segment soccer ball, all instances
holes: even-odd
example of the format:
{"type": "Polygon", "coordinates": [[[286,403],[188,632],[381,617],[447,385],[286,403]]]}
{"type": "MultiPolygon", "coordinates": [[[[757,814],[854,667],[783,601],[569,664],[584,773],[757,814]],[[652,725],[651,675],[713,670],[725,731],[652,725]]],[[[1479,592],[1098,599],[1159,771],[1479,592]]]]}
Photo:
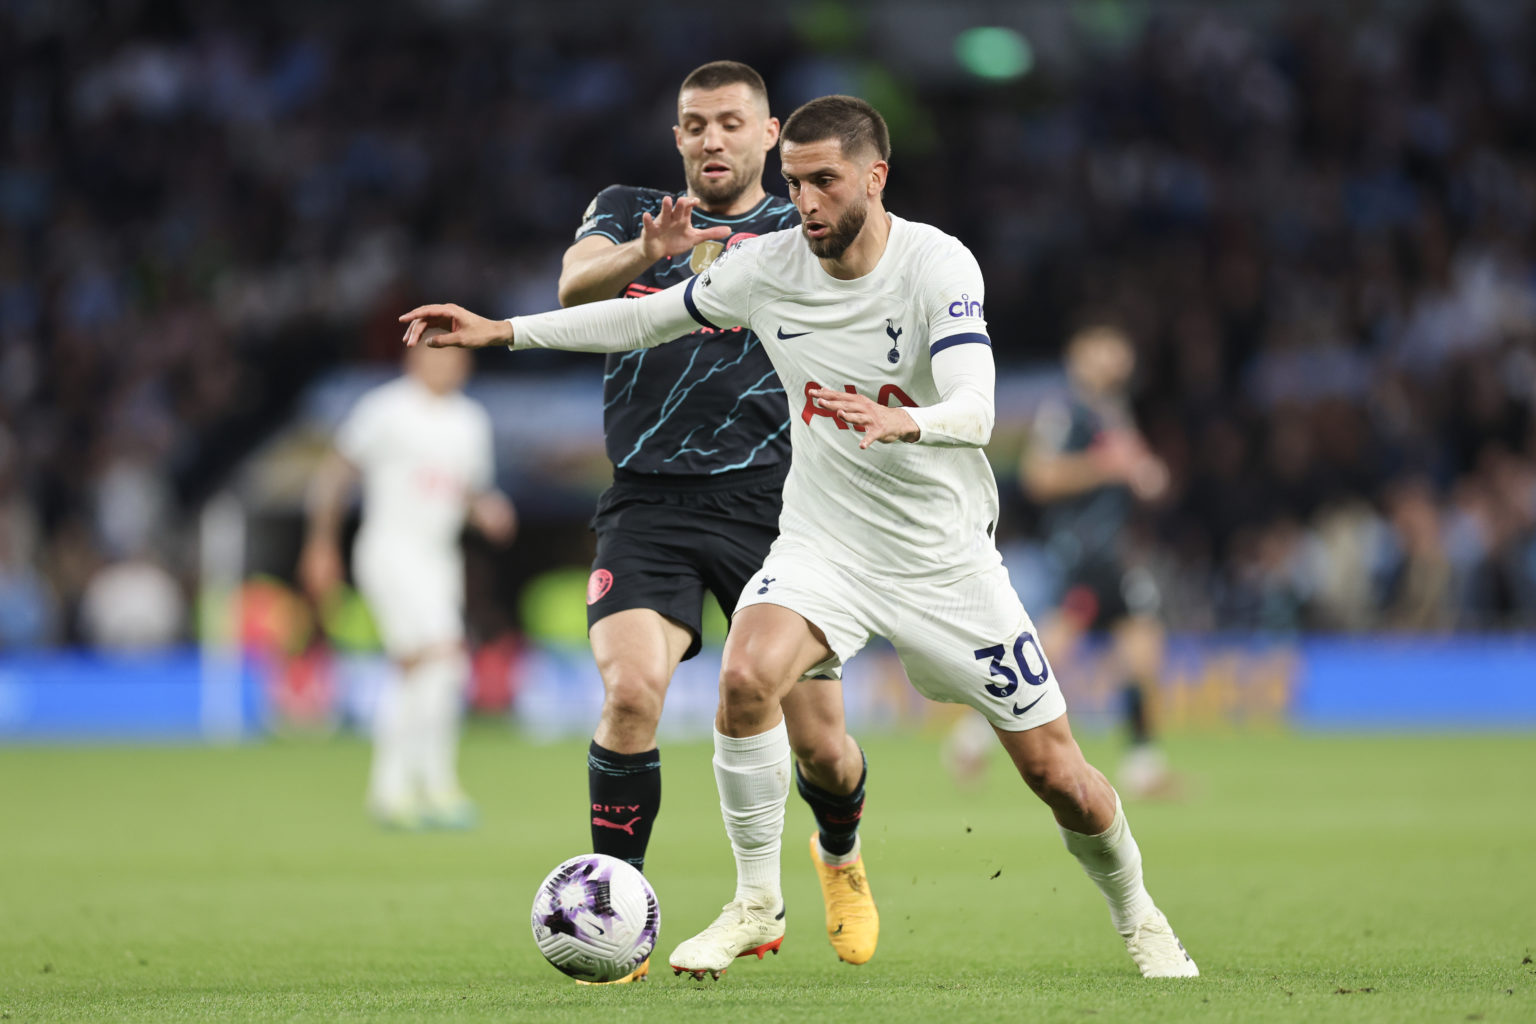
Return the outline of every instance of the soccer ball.
{"type": "Polygon", "coordinates": [[[658,903],[652,887],[639,871],[622,860],[603,854],[584,854],[564,861],[547,876],[536,893],[531,912],[532,933],[541,952],[551,964],[569,976],[588,982],[607,982],[626,976],[650,956],[657,940],[660,923],[658,903]]]}

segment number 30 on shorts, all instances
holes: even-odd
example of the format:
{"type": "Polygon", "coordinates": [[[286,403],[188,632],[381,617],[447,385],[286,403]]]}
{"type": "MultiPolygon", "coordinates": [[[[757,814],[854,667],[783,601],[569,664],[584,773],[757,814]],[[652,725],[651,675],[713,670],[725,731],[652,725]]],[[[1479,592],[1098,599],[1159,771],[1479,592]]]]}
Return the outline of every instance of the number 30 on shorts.
{"type": "Polygon", "coordinates": [[[988,674],[1001,682],[990,682],[985,684],[986,691],[998,698],[1010,697],[1018,688],[1020,672],[1030,686],[1041,686],[1049,679],[1049,668],[1040,645],[1033,634],[1026,630],[1012,644],[1013,661],[1018,673],[1003,661],[1008,654],[1006,646],[1001,644],[973,651],[975,660],[989,659],[988,674]]]}

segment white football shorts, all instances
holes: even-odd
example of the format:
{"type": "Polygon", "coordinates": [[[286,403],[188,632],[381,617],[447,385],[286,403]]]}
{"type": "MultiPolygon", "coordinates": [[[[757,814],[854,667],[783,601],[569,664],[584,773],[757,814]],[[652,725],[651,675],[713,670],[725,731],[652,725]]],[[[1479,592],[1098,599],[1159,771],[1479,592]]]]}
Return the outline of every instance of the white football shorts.
{"type": "Polygon", "coordinates": [[[419,543],[364,533],[360,535],[354,550],[353,570],[358,587],[374,618],[386,653],[395,659],[408,658],[463,642],[464,575],[462,558],[458,551],[425,550],[419,543]]]}
{"type": "Polygon", "coordinates": [[[969,576],[943,582],[897,581],[862,575],[780,535],[760,572],[745,586],[736,610],[755,604],[774,604],[793,610],[822,631],[834,657],[808,671],[805,676],[841,676],[841,668],[875,635],[891,641],[914,688],[930,700],[974,706],[998,729],[1020,732],[1046,724],[1064,714],[1067,706],[1034,627],[1001,565],[969,576]]]}

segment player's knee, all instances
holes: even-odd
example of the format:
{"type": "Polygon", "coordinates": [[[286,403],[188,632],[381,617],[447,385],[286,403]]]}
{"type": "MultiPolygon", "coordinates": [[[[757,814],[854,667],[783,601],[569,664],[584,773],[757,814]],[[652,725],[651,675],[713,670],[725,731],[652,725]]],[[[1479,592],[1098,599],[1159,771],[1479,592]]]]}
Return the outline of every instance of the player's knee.
{"type": "Polygon", "coordinates": [[[767,706],[777,702],[779,695],[775,680],[759,666],[748,660],[743,659],[727,663],[722,669],[720,684],[721,701],[725,707],[746,710],[767,706]]]}
{"type": "Polygon", "coordinates": [[[667,681],[643,670],[621,668],[608,673],[603,715],[611,723],[617,725],[640,725],[654,727],[659,720],[662,710],[667,681]]]}

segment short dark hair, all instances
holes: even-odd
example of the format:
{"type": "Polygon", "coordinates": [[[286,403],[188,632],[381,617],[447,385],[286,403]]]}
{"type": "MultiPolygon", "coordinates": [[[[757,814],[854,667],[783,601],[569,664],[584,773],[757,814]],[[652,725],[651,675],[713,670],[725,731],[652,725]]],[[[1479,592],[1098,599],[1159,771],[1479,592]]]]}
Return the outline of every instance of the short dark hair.
{"type": "Polygon", "coordinates": [[[794,111],[783,125],[781,140],[799,144],[813,143],[833,138],[839,139],[844,157],[862,151],[873,151],[881,160],[889,161],[891,151],[888,128],[884,119],[874,107],[862,99],[845,95],[830,95],[809,101],[794,111]]]}
{"type": "Polygon", "coordinates": [[[679,93],[690,90],[713,90],[736,84],[744,84],[766,104],[768,96],[764,80],[756,70],[747,64],[730,60],[719,60],[707,63],[695,69],[687,75],[680,86],[679,93]]]}
{"type": "Polygon", "coordinates": [[[1065,350],[1069,354],[1093,342],[1109,341],[1135,351],[1135,344],[1130,330],[1120,321],[1112,317],[1099,317],[1086,319],[1079,323],[1069,336],[1065,350]]]}

